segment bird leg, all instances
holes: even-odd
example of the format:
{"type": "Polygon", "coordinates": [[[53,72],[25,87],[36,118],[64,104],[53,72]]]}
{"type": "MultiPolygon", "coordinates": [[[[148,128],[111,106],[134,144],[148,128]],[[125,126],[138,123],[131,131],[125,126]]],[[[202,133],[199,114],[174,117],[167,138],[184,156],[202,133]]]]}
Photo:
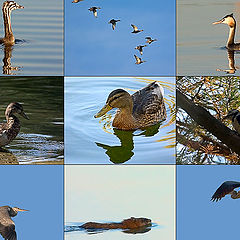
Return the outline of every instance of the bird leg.
{"type": "Polygon", "coordinates": [[[236,199],[240,198],[240,191],[236,192],[238,191],[232,191],[231,193],[231,197],[232,199],[236,199]]]}

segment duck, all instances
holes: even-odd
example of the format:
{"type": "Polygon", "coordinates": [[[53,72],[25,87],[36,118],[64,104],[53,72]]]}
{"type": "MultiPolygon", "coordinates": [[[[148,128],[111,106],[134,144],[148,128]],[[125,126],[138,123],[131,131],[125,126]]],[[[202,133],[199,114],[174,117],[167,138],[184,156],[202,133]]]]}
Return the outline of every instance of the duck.
{"type": "Polygon", "coordinates": [[[23,9],[24,7],[20,5],[13,1],[5,1],[3,4],[2,8],[4,24],[4,28],[5,34],[4,38],[0,38],[0,44],[10,45],[14,45],[15,44],[15,40],[12,29],[11,24],[11,12],[14,10],[19,9],[23,9]]]}
{"type": "Polygon", "coordinates": [[[97,9],[102,9],[99,7],[92,7],[88,9],[91,13],[92,10],[94,16],[97,18],[97,9]]]}
{"type": "Polygon", "coordinates": [[[138,45],[138,46],[134,48],[138,50],[139,50],[140,54],[143,55],[143,48],[148,46],[146,45],[138,45]]]}
{"type": "Polygon", "coordinates": [[[157,41],[157,39],[153,39],[150,37],[146,37],[145,40],[146,38],[146,43],[147,43],[151,44],[152,42],[157,41]]]}
{"type": "Polygon", "coordinates": [[[24,117],[25,119],[29,120],[29,118],[25,113],[21,104],[16,102],[13,102],[8,105],[5,112],[5,116],[7,121],[6,123],[1,123],[0,126],[0,147],[2,147],[10,143],[18,134],[20,130],[20,122],[18,118],[14,115],[17,113],[24,117]]]}
{"type": "Polygon", "coordinates": [[[134,55],[134,56],[136,60],[135,64],[139,65],[140,64],[145,62],[147,62],[143,60],[136,55],[134,55]]]}
{"type": "Polygon", "coordinates": [[[77,3],[85,0],[73,0],[72,3],[77,3]]]}
{"type": "Polygon", "coordinates": [[[234,40],[236,28],[236,21],[233,16],[233,12],[232,14],[227,15],[220,20],[212,23],[215,25],[218,24],[226,24],[228,25],[230,30],[229,29],[229,34],[226,47],[230,50],[240,50],[240,43],[234,43],[234,40]]]}
{"type": "Polygon", "coordinates": [[[98,118],[102,116],[112,109],[114,108],[118,108],[117,112],[112,123],[112,126],[118,129],[123,130],[134,130],[143,128],[151,126],[156,124],[166,119],[166,109],[164,101],[164,90],[160,84],[155,81],[131,95],[123,89],[118,89],[114,90],[110,93],[108,97],[105,106],[93,117],[98,118]]]}
{"type": "Polygon", "coordinates": [[[145,30],[140,30],[137,28],[138,27],[132,24],[131,25],[133,28],[133,32],[131,33],[138,33],[143,31],[145,30]]]}
{"type": "Polygon", "coordinates": [[[120,21],[120,20],[111,19],[109,22],[109,24],[112,24],[112,29],[115,30],[116,24],[116,23],[120,21]]]}

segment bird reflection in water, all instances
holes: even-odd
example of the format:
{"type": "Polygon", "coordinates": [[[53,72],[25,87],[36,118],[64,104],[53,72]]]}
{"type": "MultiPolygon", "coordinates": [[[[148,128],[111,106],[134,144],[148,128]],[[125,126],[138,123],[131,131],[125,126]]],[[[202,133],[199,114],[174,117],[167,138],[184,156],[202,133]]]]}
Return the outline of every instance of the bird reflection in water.
{"type": "Polygon", "coordinates": [[[102,148],[106,150],[106,152],[105,152],[108,156],[111,162],[116,164],[120,164],[125,162],[131,159],[134,154],[133,150],[134,146],[133,137],[136,136],[145,135],[143,136],[148,137],[153,136],[159,132],[159,130],[161,123],[145,128],[141,133],[135,135],[134,132],[136,131],[127,131],[121,130],[114,128],[113,130],[115,135],[119,138],[121,146],[111,146],[107,145],[97,142],[95,142],[97,146],[102,148]]]}

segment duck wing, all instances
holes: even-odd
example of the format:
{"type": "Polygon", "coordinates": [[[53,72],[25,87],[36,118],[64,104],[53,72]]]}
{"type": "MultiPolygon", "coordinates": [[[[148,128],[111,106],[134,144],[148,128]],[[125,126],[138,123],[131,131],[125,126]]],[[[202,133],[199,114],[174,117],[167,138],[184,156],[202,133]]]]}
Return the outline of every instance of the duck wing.
{"type": "Polygon", "coordinates": [[[7,206],[5,207],[1,207],[0,210],[0,233],[3,237],[6,240],[17,240],[17,236],[15,230],[15,225],[11,218],[10,217],[8,212],[8,208],[7,206]]]}
{"type": "Polygon", "coordinates": [[[231,193],[235,188],[240,187],[240,182],[232,181],[227,181],[223,183],[216,191],[213,195],[211,199],[212,201],[216,201],[216,202],[220,200],[226,195],[231,193]]]}
{"type": "Polygon", "coordinates": [[[137,31],[138,30],[137,26],[136,26],[132,24],[130,25],[132,26],[134,31],[137,31]]]}
{"type": "Polygon", "coordinates": [[[141,121],[144,126],[151,125],[156,123],[166,118],[166,109],[165,107],[163,95],[164,95],[163,88],[157,82],[153,82],[144,88],[138,91],[132,95],[133,103],[133,115],[137,120],[141,121]]]}

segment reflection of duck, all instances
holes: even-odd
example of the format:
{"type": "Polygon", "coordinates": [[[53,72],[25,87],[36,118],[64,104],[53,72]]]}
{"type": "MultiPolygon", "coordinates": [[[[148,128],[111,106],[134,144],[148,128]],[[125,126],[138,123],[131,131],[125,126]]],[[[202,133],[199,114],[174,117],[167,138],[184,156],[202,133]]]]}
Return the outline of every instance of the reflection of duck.
{"type": "Polygon", "coordinates": [[[113,108],[118,108],[119,110],[115,116],[112,126],[122,130],[130,130],[147,127],[155,124],[166,118],[166,110],[163,97],[164,91],[160,84],[156,82],[152,82],[147,86],[131,95],[123,89],[117,89],[111,92],[108,97],[106,104],[94,117],[100,117],[113,108]]]}
{"type": "Polygon", "coordinates": [[[116,24],[116,23],[120,21],[120,20],[111,19],[109,22],[109,24],[112,24],[112,29],[115,30],[116,24]]]}
{"type": "Polygon", "coordinates": [[[147,43],[151,44],[152,42],[157,41],[157,39],[153,39],[150,37],[146,37],[145,40],[146,38],[146,43],[147,43]]]}
{"type": "Polygon", "coordinates": [[[18,113],[19,114],[23,116],[24,118],[29,119],[27,115],[24,113],[22,105],[19,103],[10,103],[6,109],[5,114],[7,122],[8,123],[4,123],[0,124],[0,147],[4,146],[10,143],[18,134],[20,130],[20,122],[19,120],[14,114],[18,113]]]}
{"type": "Polygon", "coordinates": [[[240,43],[234,43],[234,40],[236,28],[236,21],[233,16],[233,14],[229,14],[231,15],[227,15],[224,17],[219,21],[212,23],[214,24],[218,24],[222,23],[223,24],[227,24],[229,26],[230,30],[229,29],[229,34],[226,47],[231,50],[240,50],[240,43]]]}
{"type": "Polygon", "coordinates": [[[135,47],[135,49],[139,50],[139,51],[142,56],[143,52],[143,48],[148,46],[146,45],[137,45],[139,46],[135,47]]]}
{"type": "Polygon", "coordinates": [[[97,9],[102,9],[99,7],[92,7],[88,9],[91,13],[92,10],[94,16],[97,17],[97,9]]]}
{"type": "Polygon", "coordinates": [[[139,65],[140,64],[146,62],[144,59],[143,61],[141,57],[140,59],[137,55],[134,55],[134,56],[136,60],[135,64],[139,65]]]}
{"type": "Polygon", "coordinates": [[[138,27],[132,24],[131,25],[133,28],[133,32],[131,33],[138,33],[143,31],[145,30],[140,30],[137,28],[138,27]]]}
{"type": "Polygon", "coordinates": [[[0,43],[8,44],[12,45],[15,43],[15,39],[13,35],[11,24],[11,14],[12,10],[19,9],[23,9],[24,7],[20,5],[13,1],[5,1],[3,4],[2,9],[4,22],[4,26],[5,34],[4,38],[2,38],[0,39],[0,43]]]}

